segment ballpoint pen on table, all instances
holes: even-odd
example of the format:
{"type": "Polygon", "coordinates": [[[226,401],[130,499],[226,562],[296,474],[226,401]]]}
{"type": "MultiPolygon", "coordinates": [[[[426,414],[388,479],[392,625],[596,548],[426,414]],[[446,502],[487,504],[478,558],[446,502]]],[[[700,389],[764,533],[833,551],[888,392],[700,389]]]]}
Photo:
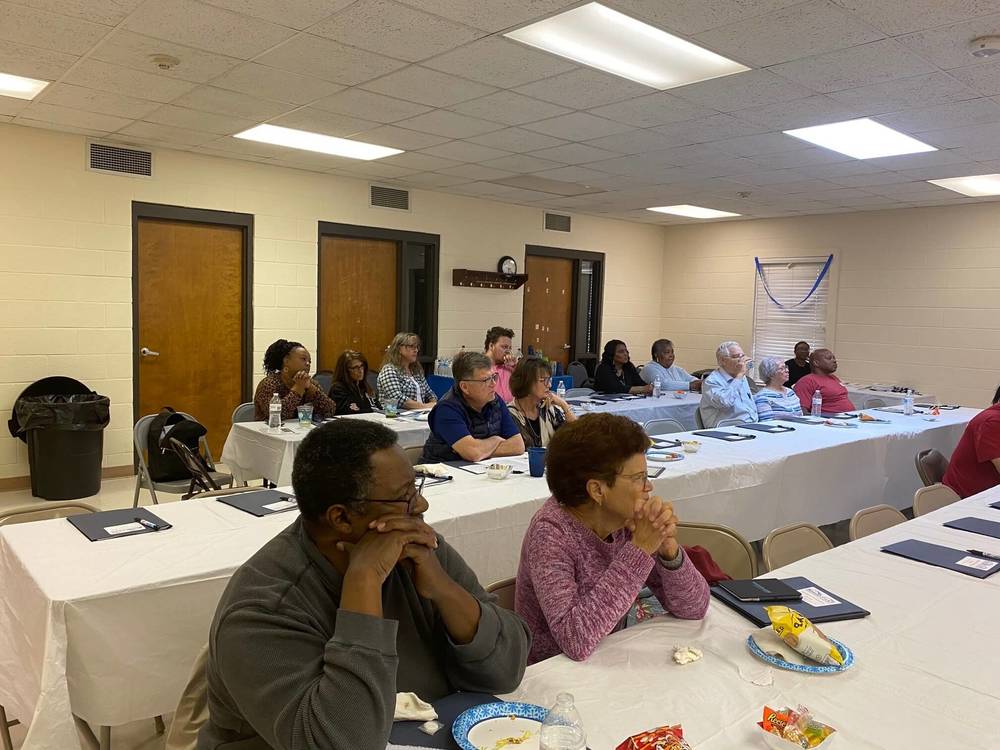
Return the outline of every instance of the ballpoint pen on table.
{"type": "Polygon", "coordinates": [[[134,521],[138,523],[144,527],[153,531],[160,531],[163,527],[145,519],[140,517],[135,517],[134,521]]]}
{"type": "Polygon", "coordinates": [[[982,551],[971,549],[965,551],[970,554],[978,556],[996,562],[1000,562],[1000,555],[993,554],[982,551]]]}

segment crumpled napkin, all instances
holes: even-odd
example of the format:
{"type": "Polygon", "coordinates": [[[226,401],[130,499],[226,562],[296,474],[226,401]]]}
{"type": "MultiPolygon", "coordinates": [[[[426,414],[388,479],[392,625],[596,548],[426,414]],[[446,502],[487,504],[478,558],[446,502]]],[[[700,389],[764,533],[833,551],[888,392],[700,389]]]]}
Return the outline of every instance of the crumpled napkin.
{"type": "Polygon", "coordinates": [[[449,472],[449,467],[441,463],[432,463],[430,464],[418,464],[413,467],[416,472],[436,477],[447,476],[449,472]]]}
{"type": "Polygon", "coordinates": [[[394,715],[394,721],[403,720],[409,720],[426,721],[436,719],[438,715],[432,705],[423,701],[414,692],[400,692],[396,694],[396,703],[394,715]]]}

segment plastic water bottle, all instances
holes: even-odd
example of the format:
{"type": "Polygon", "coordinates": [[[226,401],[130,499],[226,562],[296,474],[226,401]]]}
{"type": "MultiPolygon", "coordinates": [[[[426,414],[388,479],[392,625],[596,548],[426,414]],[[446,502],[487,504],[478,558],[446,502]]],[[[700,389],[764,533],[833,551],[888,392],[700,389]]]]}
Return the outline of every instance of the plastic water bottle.
{"type": "Polygon", "coordinates": [[[914,399],[912,389],[907,389],[903,401],[903,413],[906,415],[913,415],[914,411],[914,399]]]}
{"type": "Polygon", "coordinates": [[[661,395],[661,382],[659,378],[656,378],[654,381],[652,395],[655,398],[659,398],[661,395]]]}
{"type": "Polygon", "coordinates": [[[566,394],[566,390],[565,381],[560,381],[557,386],[556,392],[558,397],[565,400],[566,394]]]}
{"type": "Polygon", "coordinates": [[[822,395],[819,389],[817,389],[812,396],[811,409],[811,416],[818,417],[822,416],[822,395]]]}
{"type": "Polygon", "coordinates": [[[281,412],[282,414],[282,405],[281,400],[277,393],[274,393],[269,404],[269,409],[268,428],[272,431],[279,431],[282,424],[281,412]]]}
{"type": "Polygon", "coordinates": [[[548,712],[542,724],[540,734],[540,750],[586,750],[586,735],[578,712],[575,707],[573,695],[566,693],[560,693],[557,697],[555,705],[548,712]]]}

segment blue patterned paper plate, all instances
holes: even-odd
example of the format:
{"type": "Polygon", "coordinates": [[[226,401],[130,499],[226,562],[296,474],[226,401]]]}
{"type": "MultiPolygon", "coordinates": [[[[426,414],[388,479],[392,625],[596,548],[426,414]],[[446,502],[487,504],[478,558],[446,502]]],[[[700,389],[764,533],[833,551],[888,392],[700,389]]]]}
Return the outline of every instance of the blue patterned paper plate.
{"type": "MultiPolygon", "coordinates": [[[[539,728],[547,713],[547,709],[531,704],[515,702],[496,702],[484,704],[468,709],[457,717],[452,726],[452,735],[462,750],[480,750],[481,745],[474,744],[470,739],[470,734],[477,734],[476,727],[483,723],[502,719],[510,722],[511,727],[517,726],[517,730],[508,730],[502,725],[505,731],[513,731],[516,735],[523,731],[524,722],[516,722],[518,718],[538,725],[535,729],[539,728]]],[[[536,736],[535,748],[538,745],[536,736]]]]}
{"type": "Polygon", "coordinates": [[[778,668],[793,671],[816,674],[822,674],[843,672],[854,665],[854,654],[847,646],[840,642],[831,638],[829,639],[837,649],[844,660],[843,665],[801,665],[777,658],[763,651],[756,642],[751,634],[747,640],[747,645],[750,651],[758,658],[778,668]]]}
{"type": "Polygon", "coordinates": [[[649,450],[646,455],[649,461],[665,463],[683,460],[686,457],[681,453],[672,451],[658,450],[649,450]]]}

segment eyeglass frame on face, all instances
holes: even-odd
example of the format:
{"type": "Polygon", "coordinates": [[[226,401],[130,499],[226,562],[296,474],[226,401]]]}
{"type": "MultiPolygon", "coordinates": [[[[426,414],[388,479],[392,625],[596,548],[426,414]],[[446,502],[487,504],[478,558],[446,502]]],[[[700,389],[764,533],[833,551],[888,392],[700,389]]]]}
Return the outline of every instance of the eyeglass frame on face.
{"type": "Polygon", "coordinates": [[[365,364],[360,361],[353,365],[348,365],[346,369],[349,371],[361,370],[365,370],[365,364]]]}
{"type": "Polygon", "coordinates": [[[487,385],[491,382],[495,385],[499,379],[499,375],[496,373],[491,373],[491,374],[481,379],[462,379],[460,382],[478,383],[482,385],[487,385]]]}
{"type": "Polygon", "coordinates": [[[647,469],[641,472],[637,472],[631,475],[627,475],[620,472],[616,473],[615,477],[621,477],[635,484],[637,484],[641,479],[643,487],[647,484],[653,484],[649,478],[647,469]]]}
{"type": "Polygon", "coordinates": [[[536,378],[536,382],[546,384],[547,386],[551,386],[552,379],[551,375],[546,377],[542,377],[536,378]]]}
{"type": "Polygon", "coordinates": [[[417,343],[404,343],[400,344],[400,348],[404,348],[413,349],[419,353],[420,349],[420,345],[417,343]]]}
{"type": "Polygon", "coordinates": [[[405,498],[390,499],[366,498],[359,499],[358,502],[370,502],[392,504],[406,503],[405,514],[411,515],[415,506],[417,499],[421,497],[424,484],[427,478],[427,474],[419,474],[419,485],[415,477],[410,489],[408,489],[405,498]]]}

